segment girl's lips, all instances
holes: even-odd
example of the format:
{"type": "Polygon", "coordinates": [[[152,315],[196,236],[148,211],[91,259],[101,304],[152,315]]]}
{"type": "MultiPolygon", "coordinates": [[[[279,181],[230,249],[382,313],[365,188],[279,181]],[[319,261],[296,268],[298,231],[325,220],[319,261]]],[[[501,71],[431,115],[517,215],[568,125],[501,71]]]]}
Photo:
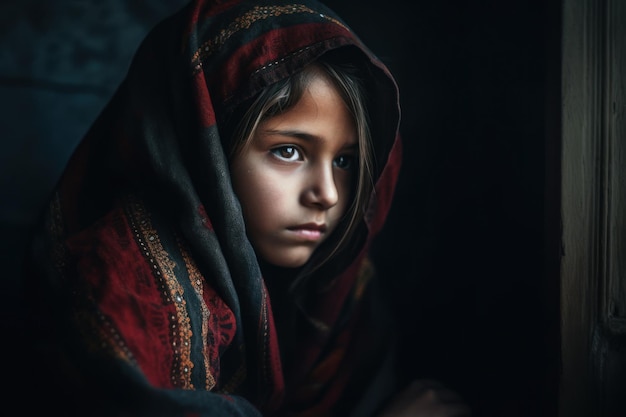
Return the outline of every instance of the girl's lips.
{"type": "Polygon", "coordinates": [[[304,224],[287,228],[298,236],[306,240],[316,241],[320,239],[324,233],[326,229],[326,225],[324,224],[306,223],[308,224],[304,224]]]}
{"type": "Polygon", "coordinates": [[[307,240],[312,240],[316,241],[320,239],[323,233],[319,230],[305,229],[290,229],[292,232],[301,237],[307,240]]]}
{"type": "Polygon", "coordinates": [[[326,229],[326,224],[322,223],[319,223],[321,224],[310,222],[312,223],[308,223],[290,227],[287,229],[292,230],[315,230],[323,233],[326,229]]]}

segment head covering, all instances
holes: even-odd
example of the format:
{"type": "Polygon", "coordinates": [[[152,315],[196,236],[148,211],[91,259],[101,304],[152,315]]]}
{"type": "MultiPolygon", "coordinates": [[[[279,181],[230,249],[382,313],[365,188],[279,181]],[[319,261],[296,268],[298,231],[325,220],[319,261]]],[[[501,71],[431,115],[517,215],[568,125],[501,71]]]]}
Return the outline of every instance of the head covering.
{"type": "Polygon", "coordinates": [[[35,231],[26,261],[25,279],[32,321],[28,330],[34,339],[35,379],[50,382],[47,410],[60,403],[65,415],[137,415],[163,416],[275,415],[324,415],[348,395],[358,364],[350,359],[357,337],[359,304],[369,275],[367,253],[372,239],[382,226],[390,206],[400,164],[399,111],[396,83],[385,66],[332,10],[315,1],[208,1],[195,0],[155,27],[141,44],[121,85],[74,152],[35,231]],[[332,274],[327,290],[306,291],[309,326],[281,346],[272,304],[281,302],[268,290],[252,247],[246,236],[241,209],[231,186],[225,145],[231,121],[238,107],[268,85],[289,76],[322,55],[330,52],[349,56],[364,71],[377,165],[374,192],[357,247],[316,274],[332,274]]]}

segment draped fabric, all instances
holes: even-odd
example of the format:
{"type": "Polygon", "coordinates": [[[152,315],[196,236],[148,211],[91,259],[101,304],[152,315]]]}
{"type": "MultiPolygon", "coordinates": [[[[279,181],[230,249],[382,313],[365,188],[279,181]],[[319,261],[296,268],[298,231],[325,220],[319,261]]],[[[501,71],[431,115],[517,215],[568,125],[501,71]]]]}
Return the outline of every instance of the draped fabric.
{"type": "Polygon", "coordinates": [[[141,44],[121,85],[72,155],[39,221],[26,257],[24,277],[30,317],[27,340],[32,379],[38,382],[38,406],[51,414],[91,416],[159,416],[346,415],[357,406],[384,355],[377,348],[391,343],[390,335],[373,334],[377,317],[369,302],[376,298],[374,268],[367,255],[373,237],[381,229],[390,207],[400,165],[401,143],[398,136],[399,110],[396,84],[385,66],[330,9],[314,1],[197,1],[157,25],[141,44]],[[274,314],[284,301],[269,287],[246,235],[241,209],[232,188],[224,146],[237,107],[266,86],[284,78],[331,50],[351,56],[364,70],[377,164],[375,188],[358,246],[322,270],[326,290],[304,285],[309,326],[281,327],[274,314]]]}

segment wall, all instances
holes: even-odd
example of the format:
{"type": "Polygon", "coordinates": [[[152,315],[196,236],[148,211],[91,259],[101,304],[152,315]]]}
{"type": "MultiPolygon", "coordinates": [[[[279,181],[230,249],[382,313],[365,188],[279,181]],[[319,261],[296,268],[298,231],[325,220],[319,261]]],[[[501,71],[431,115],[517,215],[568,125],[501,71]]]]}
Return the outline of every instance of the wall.
{"type": "Polygon", "coordinates": [[[183,5],[183,1],[152,1],[148,3],[117,0],[104,2],[59,0],[53,2],[34,0],[4,0],[0,6],[0,125],[3,149],[0,155],[0,231],[3,237],[0,248],[4,261],[6,278],[13,286],[17,272],[19,252],[24,240],[24,232],[34,219],[74,147],[123,77],[135,49],[145,34],[159,18],[183,5]]]}

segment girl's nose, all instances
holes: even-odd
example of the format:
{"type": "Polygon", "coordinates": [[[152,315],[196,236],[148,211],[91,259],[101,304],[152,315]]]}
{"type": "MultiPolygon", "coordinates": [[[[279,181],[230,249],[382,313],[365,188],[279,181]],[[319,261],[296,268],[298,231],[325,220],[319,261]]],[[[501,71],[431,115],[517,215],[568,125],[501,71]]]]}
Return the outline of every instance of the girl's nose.
{"type": "Polygon", "coordinates": [[[331,166],[318,167],[317,169],[313,169],[307,174],[310,176],[306,182],[307,184],[302,196],[304,205],[321,207],[323,209],[329,209],[337,204],[339,197],[338,191],[334,176],[332,164],[331,166]]]}

